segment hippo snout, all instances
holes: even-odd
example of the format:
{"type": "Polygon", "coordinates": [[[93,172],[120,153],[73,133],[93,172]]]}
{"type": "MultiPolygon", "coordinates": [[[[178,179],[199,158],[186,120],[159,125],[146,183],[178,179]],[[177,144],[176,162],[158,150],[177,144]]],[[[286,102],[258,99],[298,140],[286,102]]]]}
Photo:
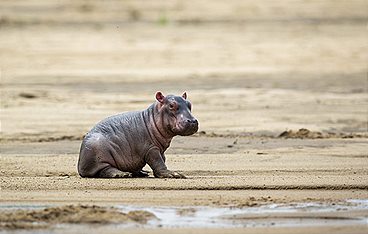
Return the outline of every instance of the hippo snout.
{"type": "Polygon", "coordinates": [[[194,119],[188,119],[184,121],[184,127],[182,133],[179,135],[186,136],[191,135],[197,132],[198,130],[199,124],[197,119],[193,118],[194,119]]]}

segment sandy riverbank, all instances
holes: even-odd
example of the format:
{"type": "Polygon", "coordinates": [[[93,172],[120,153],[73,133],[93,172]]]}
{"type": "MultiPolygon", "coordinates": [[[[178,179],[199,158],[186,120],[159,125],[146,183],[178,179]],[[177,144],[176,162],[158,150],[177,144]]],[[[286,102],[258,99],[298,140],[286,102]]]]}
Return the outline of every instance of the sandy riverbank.
{"type": "MultiPolygon", "coordinates": [[[[231,2],[215,1],[198,3],[173,1],[142,4],[138,1],[129,1],[104,3],[77,1],[68,4],[57,1],[4,1],[0,3],[1,128],[0,139],[0,207],[43,205],[98,205],[103,207],[120,205],[153,206],[166,206],[255,207],[264,205],[315,202],[319,204],[345,203],[349,199],[368,199],[368,138],[367,52],[366,34],[367,2],[358,1],[283,1],[231,2]],[[188,176],[187,180],[134,179],[120,180],[84,179],[77,176],[76,167],[80,142],[84,134],[99,120],[119,112],[144,109],[151,104],[156,90],[177,94],[186,91],[193,104],[193,114],[200,120],[200,133],[191,137],[175,139],[167,153],[167,166],[188,176]]],[[[283,233],[364,233],[367,226],[337,225],[305,226],[226,229],[205,229],[209,233],[262,233],[266,232],[283,233]]],[[[203,228],[152,229],[132,228],[129,233],[203,233],[203,228]]],[[[112,233],[122,231],[113,227],[99,227],[81,226],[69,232],[108,230],[112,233]]],[[[367,218],[367,209],[357,216],[367,218]]],[[[57,233],[65,229],[47,229],[57,233]]],[[[329,212],[336,218],[339,212],[329,212]]]]}

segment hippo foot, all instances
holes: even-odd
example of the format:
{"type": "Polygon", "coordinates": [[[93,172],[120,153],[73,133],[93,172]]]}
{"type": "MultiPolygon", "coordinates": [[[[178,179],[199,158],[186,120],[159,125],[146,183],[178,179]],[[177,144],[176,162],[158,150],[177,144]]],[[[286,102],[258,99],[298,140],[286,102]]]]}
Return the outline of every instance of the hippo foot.
{"type": "Polygon", "coordinates": [[[158,178],[178,178],[185,179],[186,177],[180,173],[176,172],[177,171],[163,170],[165,171],[154,172],[154,176],[158,178]]]}
{"type": "Polygon", "coordinates": [[[99,177],[104,178],[131,178],[133,176],[132,173],[128,172],[124,172],[112,167],[109,167],[103,170],[99,173],[99,177]]]}
{"type": "Polygon", "coordinates": [[[144,177],[149,177],[149,172],[144,170],[140,170],[142,171],[134,172],[132,173],[132,177],[141,177],[139,178],[144,177]]]}

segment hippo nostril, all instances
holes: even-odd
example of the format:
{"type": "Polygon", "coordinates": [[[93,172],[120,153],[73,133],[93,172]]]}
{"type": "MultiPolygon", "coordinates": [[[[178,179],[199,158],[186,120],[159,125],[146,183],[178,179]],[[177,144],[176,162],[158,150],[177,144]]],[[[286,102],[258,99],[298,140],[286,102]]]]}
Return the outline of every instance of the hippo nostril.
{"type": "Polygon", "coordinates": [[[199,122],[195,119],[187,119],[187,122],[192,124],[196,124],[199,122]]]}

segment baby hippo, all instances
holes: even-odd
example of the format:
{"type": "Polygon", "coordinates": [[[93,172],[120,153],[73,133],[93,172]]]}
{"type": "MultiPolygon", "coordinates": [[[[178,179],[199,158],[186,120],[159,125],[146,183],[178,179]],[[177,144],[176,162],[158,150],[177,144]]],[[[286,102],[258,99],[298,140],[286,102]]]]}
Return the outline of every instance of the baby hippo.
{"type": "Polygon", "coordinates": [[[148,172],[141,169],[147,164],[152,168],[154,176],[160,178],[185,178],[185,176],[177,172],[168,170],[165,164],[165,157],[164,152],[168,148],[173,137],[177,135],[186,136],[194,134],[198,131],[198,121],[191,115],[191,104],[187,99],[187,94],[185,93],[181,96],[167,95],[166,97],[160,92],[156,92],[156,102],[143,111],[128,112],[119,114],[106,118],[100,122],[89,131],[83,140],[80,151],[78,165],[78,173],[83,177],[110,178],[139,177],[148,177],[148,172]]]}

